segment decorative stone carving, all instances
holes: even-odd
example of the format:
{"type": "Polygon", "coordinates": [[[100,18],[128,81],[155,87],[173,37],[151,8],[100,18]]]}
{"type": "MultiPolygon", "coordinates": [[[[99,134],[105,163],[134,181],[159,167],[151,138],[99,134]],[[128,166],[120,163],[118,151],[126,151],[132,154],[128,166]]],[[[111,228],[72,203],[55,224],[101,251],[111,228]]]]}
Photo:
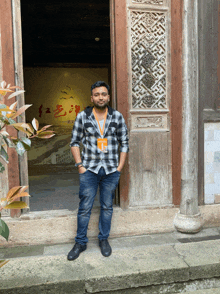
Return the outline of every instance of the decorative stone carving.
{"type": "Polygon", "coordinates": [[[133,113],[132,115],[131,122],[131,126],[132,130],[141,130],[154,129],[167,130],[167,114],[143,114],[141,113],[137,114],[133,113]]]}
{"type": "MultiPolygon", "coordinates": [[[[132,104],[133,108],[166,108],[166,50],[166,12],[150,12],[136,11],[131,11],[131,49],[132,71],[132,104]]],[[[163,2],[161,1],[146,1],[142,0],[142,3],[151,2],[163,2]]],[[[135,0],[139,2],[141,0],[135,0]]]]}
{"type": "Polygon", "coordinates": [[[133,3],[137,3],[150,4],[163,5],[163,0],[132,0],[133,3]]]}
{"type": "Polygon", "coordinates": [[[135,117],[134,123],[134,127],[137,128],[164,128],[164,124],[163,117],[161,116],[155,116],[153,117],[135,117]]]}

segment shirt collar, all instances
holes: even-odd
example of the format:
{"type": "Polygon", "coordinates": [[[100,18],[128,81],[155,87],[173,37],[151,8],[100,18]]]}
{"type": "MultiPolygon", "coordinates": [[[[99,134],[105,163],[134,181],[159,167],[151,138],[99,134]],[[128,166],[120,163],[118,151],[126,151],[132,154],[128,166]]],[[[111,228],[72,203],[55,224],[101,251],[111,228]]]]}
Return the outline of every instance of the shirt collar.
{"type": "MultiPolygon", "coordinates": [[[[98,124],[97,126],[96,120],[93,113],[92,114],[93,107],[86,107],[85,111],[87,119],[89,119],[93,125],[96,129],[99,134],[98,124]]],[[[108,108],[108,112],[105,125],[103,136],[105,136],[106,133],[112,118],[113,109],[111,107],[107,106],[108,108]]]]}
{"type": "MultiPolygon", "coordinates": [[[[93,107],[89,106],[87,107],[86,107],[85,111],[87,118],[92,114],[93,107]]],[[[113,111],[113,110],[110,106],[106,106],[108,107],[108,114],[111,115],[112,115],[113,111]]]]}

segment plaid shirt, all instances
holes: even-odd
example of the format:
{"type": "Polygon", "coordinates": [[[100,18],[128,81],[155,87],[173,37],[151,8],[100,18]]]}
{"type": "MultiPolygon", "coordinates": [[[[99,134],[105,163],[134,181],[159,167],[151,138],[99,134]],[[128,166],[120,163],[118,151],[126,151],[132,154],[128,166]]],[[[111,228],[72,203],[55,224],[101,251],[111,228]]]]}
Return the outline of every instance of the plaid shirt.
{"type": "Polygon", "coordinates": [[[77,115],[72,131],[72,135],[70,145],[72,147],[76,146],[79,147],[81,141],[84,147],[81,156],[82,162],[84,167],[89,170],[97,174],[100,168],[100,167],[104,167],[106,174],[116,171],[117,167],[119,163],[119,156],[118,152],[120,143],[120,152],[129,152],[128,141],[128,134],[126,125],[122,114],[108,106],[108,111],[103,136],[101,136],[99,128],[96,120],[92,111],[94,107],[88,107],[83,111],[77,115]],[[97,146],[97,139],[103,137],[108,139],[108,145],[106,149],[106,152],[102,152],[97,146]]]}

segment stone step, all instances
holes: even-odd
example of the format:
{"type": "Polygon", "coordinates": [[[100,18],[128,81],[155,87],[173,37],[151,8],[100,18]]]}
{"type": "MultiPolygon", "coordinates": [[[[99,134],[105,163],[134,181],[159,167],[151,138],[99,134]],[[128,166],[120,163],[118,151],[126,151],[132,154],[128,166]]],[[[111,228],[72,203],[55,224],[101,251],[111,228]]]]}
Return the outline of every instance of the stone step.
{"type": "MultiPolygon", "coordinates": [[[[20,257],[12,258],[5,266],[0,269],[0,293],[5,294],[20,293],[24,294],[35,293],[61,293],[82,294],[86,293],[119,294],[147,294],[170,293],[189,293],[193,294],[208,293],[220,293],[220,241],[217,239],[218,235],[217,231],[212,236],[213,241],[208,239],[204,232],[199,235],[190,236],[178,235],[161,234],[157,235],[121,238],[109,240],[113,248],[113,253],[109,258],[102,257],[96,241],[90,242],[86,251],[82,253],[77,260],[71,262],[67,260],[66,255],[73,244],[66,244],[51,246],[44,246],[44,250],[43,254],[35,252],[35,256],[22,255],[20,250],[20,257]]],[[[10,255],[10,248],[0,250],[1,258],[5,258],[10,255]]],[[[18,254],[18,248],[11,248],[11,252],[16,249],[18,254]]]]}
{"type": "Polygon", "coordinates": [[[220,289],[218,288],[214,288],[210,289],[205,289],[194,291],[188,292],[184,292],[184,294],[218,294],[220,293],[220,289]]]}

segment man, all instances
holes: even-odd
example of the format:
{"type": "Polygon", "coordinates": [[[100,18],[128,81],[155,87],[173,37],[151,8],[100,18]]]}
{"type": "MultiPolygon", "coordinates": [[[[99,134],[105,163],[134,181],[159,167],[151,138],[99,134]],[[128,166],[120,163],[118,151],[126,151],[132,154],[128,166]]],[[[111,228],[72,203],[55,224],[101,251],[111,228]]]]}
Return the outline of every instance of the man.
{"type": "Polygon", "coordinates": [[[91,211],[98,187],[100,192],[100,204],[99,233],[98,237],[102,255],[106,257],[110,256],[112,250],[107,240],[110,232],[113,209],[113,202],[115,191],[119,181],[121,171],[124,165],[128,149],[128,139],[127,128],[122,114],[108,106],[110,98],[109,93],[109,87],[104,81],[99,81],[91,86],[91,101],[94,107],[87,107],[85,110],[78,114],[73,127],[71,141],[70,145],[72,153],[79,171],[79,179],[80,183],[79,194],[80,201],[77,218],[77,235],[75,239],[75,244],[73,248],[67,256],[68,260],[73,260],[77,258],[82,251],[86,250],[88,241],[87,232],[91,211]],[[83,145],[82,157],[80,154],[80,140],[83,145]],[[118,148],[120,143],[120,159],[119,161],[118,148]]]}

